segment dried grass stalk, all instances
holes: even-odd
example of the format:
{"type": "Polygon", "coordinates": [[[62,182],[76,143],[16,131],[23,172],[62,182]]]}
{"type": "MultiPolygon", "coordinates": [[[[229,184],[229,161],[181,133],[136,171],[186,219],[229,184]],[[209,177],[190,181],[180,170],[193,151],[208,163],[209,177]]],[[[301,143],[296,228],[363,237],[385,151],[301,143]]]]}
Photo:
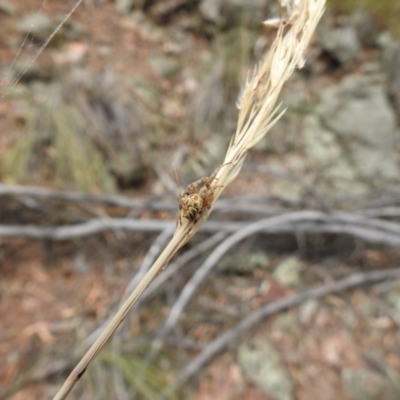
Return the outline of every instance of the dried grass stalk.
{"type": "Polygon", "coordinates": [[[148,272],[89,350],[68,377],[53,400],[64,400],[75,384],[82,376],[90,363],[96,356],[124,319],[129,311],[159,272],[163,269],[174,255],[197,231],[206,220],[214,205],[224,189],[238,174],[244,161],[247,151],[255,145],[269,130],[284,112],[277,103],[278,97],[285,82],[289,79],[295,68],[301,68],[304,64],[304,52],[323,13],[326,0],[280,0],[281,12],[286,14],[286,19],[281,18],[265,21],[266,25],[277,27],[277,36],[267,55],[247,80],[237,104],[239,113],[237,129],[230,143],[224,162],[215,176],[206,181],[207,185],[201,182],[202,187],[194,193],[204,199],[207,198],[207,206],[200,202],[197,210],[199,215],[192,219],[188,219],[180,209],[176,231],[171,241],[148,272]]]}

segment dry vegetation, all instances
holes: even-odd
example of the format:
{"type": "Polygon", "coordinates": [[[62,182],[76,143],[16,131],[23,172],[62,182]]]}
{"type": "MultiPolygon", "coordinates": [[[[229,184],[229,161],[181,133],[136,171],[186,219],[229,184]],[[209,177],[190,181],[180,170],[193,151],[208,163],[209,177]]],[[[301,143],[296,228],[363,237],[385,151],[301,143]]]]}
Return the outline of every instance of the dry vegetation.
{"type": "MultiPolygon", "coordinates": [[[[239,361],[242,353],[233,351],[241,336],[246,344],[256,337],[267,338],[275,346],[294,382],[295,399],[354,399],[344,382],[351,368],[368,368],[384,380],[388,400],[399,394],[398,317],[392,282],[399,278],[399,271],[393,268],[399,261],[398,194],[373,193],[362,198],[325,198],[315,187],[295,176],[261,168],[267,152],[257,150],[233,187],[226,188],[238,173],[249,148],[261,138],[280,111],[274,108],[282,85],[301,59],[305,44],[296,42],[298,53],[290,59],[283,78],[268,74],[276,60],[269,58],[250,77],[239,102],[239,126],[234,139],[230,141],[236,118],[235,98],[249,68],[277,32],[246,29],[245,24],[236,30],[186,29],[194,13],[191,5],[159,21],[150,7],[148,17],[138,13],[131,19],[117,14],[112,1],[99,5],[87,3],[73,18],[85,27],[85,35],[74,41],[84,47],[54,45],[39,60],[38,69],[22,77],[21,85],[13,86],[0,105],[0,137],[1,175],[3,182],[52,187],[0,185],[0,266],[2,274],[0,313],[1,323],[0,358],[6,360],[0,368],[0,398],[25,399],[47,398],[57,392],[62,381],[105,326],[121,299],[126,299],[171,239],[182,245],[199,229],[214,207],[215,218],[203,226],[147,291],[123,326],[89,368],[71,398],[121,399],[132,398],[155,399],[175,382],[175,391],[165,395],[171,399],[188,398],[265,399],[267,395],[245,372],[239,361]],[[210,173],[217,164],[222,165],[214,180],[202,181],[198,189],[186,191],[202,197],[190,214],[181,215],[178,233],[174,235],[178,198],[173,169],[178,169],[184,184],[210,173]],[[283,284],[272,271],[291,253],[301,255],[301,283],[299,287],[283,284]],[[270,184],[278,180],[299,187],[298,197],[275,196],[270,184]],[[85,55],[74,67],[60,61],[79,50],[85,55]],[[377,283],[374,289],[358,289],[364,285],[377,283]],[[228,196],[214,204],[224,189],[228,196]],[[113,69],[102,71],[112,59],[113,69]],[[163,55],[161,65],[153,54],[163,55]],[[231,143],[224,162],[224,150],[231,143]],[[45,70],[51,78],[42,77],[45,70]]],[[[64,15],[71,5],[49,4],[46,12],[64,15]]],[[[381,2],[380,18],[392,4],[381,2]]],[[[0,22],[0,33],[14,34],[0,22]]],[[[350,1],[335,4],[347,11],[350,1]]],[[[16,2],[18,8],[27,12],[28,5],[16,2]]],[[[163,266],[169,252],[152,272],[163,266]]],[[[31,11],[41,7],[33,1],[31,11]]],[[[269,57],[279,50],[273,45],[269,57]]],[[[5,61],[10,47],[4,46],[5,61]]]]}

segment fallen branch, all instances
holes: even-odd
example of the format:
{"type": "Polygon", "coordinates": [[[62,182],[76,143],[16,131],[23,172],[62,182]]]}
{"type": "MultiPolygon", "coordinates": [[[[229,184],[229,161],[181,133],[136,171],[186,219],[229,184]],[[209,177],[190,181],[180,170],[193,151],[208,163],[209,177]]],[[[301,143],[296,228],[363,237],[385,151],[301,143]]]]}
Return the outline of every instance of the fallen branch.
{"type": "MultiPolygon", "coordinates": [[[[389,246],[400,246],[400,223],[366,217],[358,213],[331,212],[327,213],[319,211],[297,211],[285,213],[258,221],[260,225],[256,232],[272,234],[292,234],[296,233],[311,234],[346,234],[366,241],[371,243],[389,246]]],[[[109,230],[126,230],[136,232],[160,232],[175,226],[175,222],[162,220],[141,220],[117,218],[91,219],[85,223],[69,226],[49,227],[10,225],[0,225],[0,237],[7,238],[15,237],[35,239],[47,239],[57,241],[68,240],[85,237],[109,230]]],[[[206,232],[235,232],[245,229],[253,222],[240,222],[210,221],[202,226],[201,231],[206,232]]]]}
{"type": "MultiPolygon", "coordinates": [[[[176,202],[157,199],[144,200],[142,199],[133,199],[127,196],[113,195],[106,195],[102,194],[98,195],[75,191],[61,191],[47,188],[19,185],[7,185],[0,183],[0,196],[9,197],[58,200],[80,204],[87,202],[92,203],[101,203],[107,205],[128,209],[158,211],[170,211],[175,212],[176,208],[176,202]]],[[[302,199],[286,199],[278,196],[255,198],[253,196],[225,199],[219,201],[214,207],[214,211],[220,214],[241,212],[244,213],[273,216],[288,211],[283,208],[272,207],[265,204],[269,201],[277,200],[281,203],[291,202],[291,205],[303,206],[307,203],[302,199]]],[[[314,186],[309,184],[298,177],[289,173],[278,171],[262,166],[251,166],[250,170],[254,170],[293,182],[304,188],[308,192],[319,202],[322,210],[328,212],[329,208],[325,205],[326,201],[314,186]]],[[[400,207],[386,205],[398,202],[398,196],[394,194],[383,205],[373,207],[365,208],[355,211],[355,214],[373,218],[385,217],[392,218],[396,218],[400,217],[400,207]]],[[[341,199],[345,202],[348,199],[341,199]]]]}
{"type": "MultiPolygon", "coordinates": [[[[84,203],[100,203],[104,205],[114,206],[131,210],[144,211],[169,211],[176,212],[176,202],[157,199],[133,199],[125,196],[115,195],[106,195],[102,194],[98,195],[83,192],[73,191],[62,191],[46,188],[18,185],[9,186],[0,183],[0,197],[14,197],[20,201],[28,199],[30,201],[23,201],[24,205],[31,209],[33,205],[32,200],[37,207],[41,203],[36,203],[38,199],[51,200],[55,200],[78,204],[80,206],[84,203]]],[[[226,213],[245,212],[253,214],[257,214],[272,215],[284,210],[274,207],[269,207],[264,204],[271,200],[278,201],[282,203],[289,203],[296,206],[305,205],[304,199],[300,198],[296,199],[292,198],[290,200],[283,197],[275,196],[271,198],[265,196],[261,197],[250,196],[220,200],[214,207],[214,211],[221,213],[226,213]],[[253,203],[257,200],[257,204],[253,203]]]]}
{"type": "Polygon", "coordinates": [[[124,196],[108,195],[95,195],[87,193],[75,191],[62,191],[46,188],[18,185],[6,185],[0,183],[0,196],[9,196],[30,197],[46,199],[52,199],[73,202],[79,203],[86,202],[100,203],[127,208],[143,208],[148,205],[146,200],[138,199],[132,199],[124,196]]]}
{"type": "MultiPolygon", "coordinates": [[[[287,225],[287,214],[259,221],[248,225],[239,230],[227,238],[219,244],[196,271],[188,282],[171,308],[167,319],[153,343],[150,353],[153,359],[156,353],[161,349],[164,338],[176,324],[183,311],[210,271],[227,252],[238,243],[248,237],[257,233],[275,230],[281,230],[283,226],[287,225]]],[[[324,214],[328,221],[323,228],[325,233],[337,233],[338,229],[342,230],[342,234],[351,232],[356,236],[367,238],[378,237],[376,229],[385,229],[387,233],[379,232],[385,236],[387,241],[393,243],[399,243],[400,235],[400,225],[379,220],[369,220],[357,215],[347,214],[338,212],[333,214],[324,214]],[[340,223],[335,221],[340,219],[340,223]],[[330,219],[335,222],[329,222],[330,219]],[[348,226],[345,224],[352,224],[348,226]]],[[[306,221],[312,217],[321,217],[320,213],[316,212],[304,212],[303,217],[308,216],[301,221],[292,218],[292,222],[297,222],[291,226],[292,233],[309,232],[322,229],[313,222],[306,221]]],[[[299,217],[301,213],[293,213],[292,217],[296,216],[299,217]]],[[[379,239],[384,239],[381,235],[379,239]]]]}

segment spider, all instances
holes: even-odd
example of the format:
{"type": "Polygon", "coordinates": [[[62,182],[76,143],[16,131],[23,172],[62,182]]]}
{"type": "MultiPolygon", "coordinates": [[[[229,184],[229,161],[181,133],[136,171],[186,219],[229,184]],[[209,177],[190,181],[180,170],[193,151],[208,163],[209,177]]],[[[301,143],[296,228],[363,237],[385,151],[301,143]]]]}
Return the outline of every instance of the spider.
{"type": "Polygon", "coordinates": [[[179,206],[179,220],[182,225],[182,217],[194,223],[198,222],[204,211],[211,208],[213,201],[215,189],[219,186],[211,186],[211,184],[216,177],[218,172],[225,164],[223,164],[214,170],[214,171],[210,176],[202,178],[190,184],[180,197],[179,206]]]}

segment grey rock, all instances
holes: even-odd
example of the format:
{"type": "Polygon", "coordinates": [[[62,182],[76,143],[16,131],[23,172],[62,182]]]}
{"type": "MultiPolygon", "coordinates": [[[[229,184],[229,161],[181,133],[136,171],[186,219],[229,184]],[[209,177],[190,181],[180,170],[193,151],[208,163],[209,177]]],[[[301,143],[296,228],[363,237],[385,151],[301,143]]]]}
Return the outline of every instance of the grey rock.
{"type": "Polygon", "coordinates": [[[379,37],[379,31],[370,13],[369,13],[362,9],[358,9],[351,15],[349,19],[349,23],[354,29],[357,35],[359,42],[365,47],[374,47],[377,45],[379,37]]]}
{"type": "Polygon", "coordinates": [[[400,283],[393,287],[389,290],[386,296],[387,300],[389,303],[394,309],[399,319],[400,317],[400,283]]]}
{"type": "Polygon", "coordinates": [[[383,85],[374,83],[368,78],[361,76],[354,75],[346,78],[338,88],[327,94],[326,101],[327,109],[322,110],[324,120],[329,129],[336,133],[338,139],[347,141],[347,145],[352,154],[352,158],[361,176],[367,179],[377,177],[387,179],[396,179],[398,173],[393,151],[394,147],[394,135],[396,124],[396,118],[385,96],[383,85]]]}
{"type": "MultiPolygon", "coordinates": [[[[16,24],[16,31],[29,37],[38,42],[44,42],[57,28],[61,20],[59,19],[54,19],[42,12],[33,12],[20,19],[16,24]]],[[[59,45],[62,41],[69,40],[71,41],[80,39],[86,31],[85,26],[72,20],[68,20],[63,24],[61,28],[50,42],[53,45],[59,45]]]]}
{"type": "Polygon", "coordinates": [[[149,64],[152,69],[157,75],[161,77],[166,78],[172,75],[179,69],[179,65],[176,61],[166,57],[158,56],[154,56],[149,59],[149,64]]]}
{"type": "Polygon", "coordinates": [[[285,286],[292,287],[298,287],[301,283],[301,274],[303,267],[301,262],[298,257],[293,256],[286,259],[279,264],[276,268],[273,274],[274,278],[281,284],[285,286]]]}
{"type": "Polygon", "coordinates": [[[270,261],[268,255],[263,251],[250,251],[245,253],[241,251],[240,255],[236,254],[227,255],[221,259],[217,266],[217,270],[222,273],[233,273],[243,275],[252,273],[255,270],[260,268],[267,269],[269,265],[270,261]]]}
{"type": "Polygon", "coordinates": [[[220,16],[221,10],[222,1],[220,0],[202,0],[202,1],[199,7],[199,10],[203,17],[207,20],[217,23],[220,16]]]}
{"type": "Polygon", "coordinates": [[[263,338],[259,337],[253,339],[251,342],[241,345],[238,350],[238,361],[241,368],[248,379],[255,384],[267,392],[272,399],[277,400],[290,400],[294,399],[293,392],[293,382],[282,361],[279,353],[270,342],[263,338]]]}
{"type": "Polygon", "coordinates": [[[37,64],[30,66],[28,70],[26,70],[27,64],[22,60],[18,60],[14,66],[14,73],[16,77],[21,76],[20,82],[33,82],[37,81],[48,82],[53,81],[56,77],[56,72],[54,68],[50,65],[46,66],[41,66],[37,64]]]}
{"type": "Polygon", "coordinates": [[[365,193],[368,189],[368,186],[358,180],[356,168],[351,163],[344,155],[345,153],[336,139],[334,134],[325,128],[318,116],[314,114],[310,114],[304,118],[304,140],[305,152],[318,174],[323,174],[324,181],[319,183],[319,190],[326,192],[334,191],[347,192],[356,195],[365,193]]]}
{"type": "MultiPolygon", "coordinates": [[[[271,129],[269,133],[256,144],[255,149],[277,154],[280,157],[268,159],[268,168],[270,169],[275,165],[277,175],[288,175],[293,174],[299,176],[304,176],[303,173],[309,169],[309,163],[304,157],[295,151],[299,148],[300,140],[299,136],[306,112],[303,108],[301,111],[291,107],[286,100],[283,100],[283,107],[288,109],[284,114],[271,129]]],[[[286,190],[288,195],[296,195],[304,189],[299,185],[295,185],[287,180],[279,179],[272,179],[272,186],[282,186],[282,189],[286,190]]],[[[299,99],[300,96],[294,95],[293,103],[299,104],[295,98],[299,99]]],[[[301,88],[294,90],[303,91],[301,88]]],[[[308,90],[305,88],[303,94],[308,90]]],[[[285,193],[280,192],[280,194],[285,195],[285,193]]]]}
{"type": "Polygon", "coordinates": [[[370,184],[376,184],[382,186],[398,181],[399,174],[398,165],[398,155],[395,148],[396,116],[386,98],[382,78],[376,75],[351,75],[346,78],[337,86],[333,86],[322,92],[320,104],[316,108],[316,113],[306,117],[304,124],[304,137],[305,151],[318,170],[322,170],[335,189],[346,190],[354,194],[359,194],[366,190],[370,184]]]}
{"type": "Polygon", "coordinates": [[[202,0],[199,10],[204,19],[208,20],[220,26],[227,26],[231,27],[237,25],[249,27],[259,27],[261,24],[262,18],[267,18],[269,9],[272,2],[268,0],[254,0],[250,1],[246,0],[202,0]]]}
{"type": "Polygon", "coordinates": [[[111,160],[109,169],[113,172],[113,175],[117,178],[118,182],[121,187],[132,187],[137,186],[144,183],[146,179],[147,170],[140,157],[135,157],[133,160],[131,154],[122,152],[118,156],[111,160]]]}
{"type": "Polygon", "coordinates": [[[280,335],[285,334],[292,335],[294,334],[299,326],[298,321],[295,314],[290,312],[288,313],[284,313],[280,315],[277,316],[272,325],[271,332],[274,336],[275,334],[280,335]]]}
{"type": "Polygon", "coordinates": [[[70,19],[62,26],[61,30],[57,33],[56,37],[60,38],[61,37],[69,41],[75,41],[81,39],[83,36],[87,31],[86,27],[82,24],[77,22],[70,19]]]}
{"type": "Polygon", "coordinates": [[[259,268],[267,269],[270,263],[270,260],[267,254],[263,251],[254,251],[247,255],[247,264],[251,271],[252,271],[259,268]]]}
{"type": "Polygon", "coordinates": [[[360,68],[364,74],[369,74],[374,75],[380,74],[382,71],[382,64],[380,61],[376,60],[372,60],[370,61],[364,62],[360,67],[362,68],[360,68]]]}
{"type": "Polygon", "coordinates": [[[344,27],[330,28],[325,28],[320,37],[320,46],[326,51],[335,59],[344,65],[349,64],[353,64],[358,58],[361,49],[361,45],[355,29],[350,26],[342,26],[344,27]]]}
{"type": "MultiPolygon", "coordinates": [[[[142,1],[144,7],[147,2],[149,6],[151,6],[149,11],[152,17],[159,21],[161,21],[179,11],[180,8],[185,7],[191,8],[197,5],[196,3],[188,0],[174,0],[152,1],[142,1]]],[[[189,21],[185,18],[181,18],[186,20],[185,24],[189,21]]],[[[182,25],[182,19],[179,24],[182,25]]]]}
{"type": "Polygon", "coordinates": [[[23,34],[27,34],[32,35],[35,39],[43,41],[52,33],[56,26],[56,22],[54,21],[48,16],[42,12],[35,12],[27,15],[20,19],[16,26],[18,31],[23,34]]]}
{"type": "Polygon", "coordinates": [[[119,12],[123,14],[130,12],[133,8],[137,0],[116,0],[116,7],[119,12]]]}
{"type": "Polygon", "coordinates": [[[398,117],[400,119],[400,42],[396,43],[389,40],[385,45],[384,50],[384,65],[386,76],[386,87],[387,93],[390,99],[393,104],[398,117]]]}
{"type": "Polygon", "coordinates": [[[388,379],[381,375],[366,369],[343,368],[341,376],[342,383],[349,400],[395,400],[399,398],[399,392],[388,379]]]}
{"type": "Polygon", "coordinates": [[[1,0],[0,3],[0,14],[11,15],[15,14],[16,13],[16,9],[14,5],[10,2],[6,0],[1,0]]]}

